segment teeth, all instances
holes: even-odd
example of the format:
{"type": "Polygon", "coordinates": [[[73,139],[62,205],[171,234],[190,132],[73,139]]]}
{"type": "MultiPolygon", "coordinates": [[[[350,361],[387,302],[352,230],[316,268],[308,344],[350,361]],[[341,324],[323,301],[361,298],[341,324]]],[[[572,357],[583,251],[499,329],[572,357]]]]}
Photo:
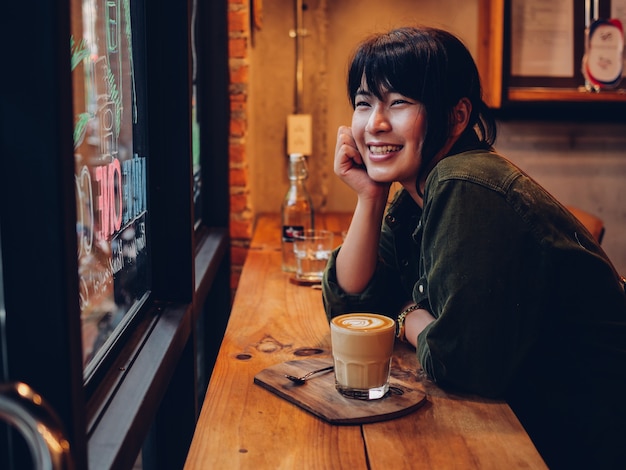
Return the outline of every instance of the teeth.
{"type": "Polygon", "coordinates": [[[381,154],[386,154],[391,152],[398,151],[403,147],[399,146],[389,145],[386,145],[382,146],[370,146],[369,149],[372,154],[383,155],[381,154]]]}

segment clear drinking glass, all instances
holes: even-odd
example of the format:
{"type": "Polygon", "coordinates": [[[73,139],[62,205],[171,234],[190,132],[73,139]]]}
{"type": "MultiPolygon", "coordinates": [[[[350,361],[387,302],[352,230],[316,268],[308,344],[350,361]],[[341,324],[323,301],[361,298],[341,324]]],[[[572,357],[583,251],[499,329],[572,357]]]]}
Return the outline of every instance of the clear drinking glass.
{"type": "Polygon", "coordinates": [[[294,238],[293,245],[296,262],[296,280],[307,282],[321,282],[323,273],[333,248],[333,232],[328,230],[316,229],[309,229],[297,233],[294,238]]]}
{"type": "Polygon", "coordinates": [[[395,321],[389,317],[372,313],[352,313],[338,316],[332,319],[330,323],[332,351],[337,391],[347,397],[368,400],[383,398],[389,389],[390,368],[395,336],[395,321]]]}

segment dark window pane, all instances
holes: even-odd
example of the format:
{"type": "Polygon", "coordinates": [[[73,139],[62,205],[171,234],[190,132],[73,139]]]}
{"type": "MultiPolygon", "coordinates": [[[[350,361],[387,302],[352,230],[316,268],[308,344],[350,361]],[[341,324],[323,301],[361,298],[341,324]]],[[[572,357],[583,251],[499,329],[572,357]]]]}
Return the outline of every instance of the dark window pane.
{"type": "Polygon", "coordinates": [[[134,145],[134,126],[138,125],[135,73],[133,61],[133,35],[129,0],[73,0],[72,35],[71,39],[75,122],[74,133],[78,252],[84,366],[86,375],[94,367],[145,296],[149,288],[148,280],[146,158],[134,145]]]}

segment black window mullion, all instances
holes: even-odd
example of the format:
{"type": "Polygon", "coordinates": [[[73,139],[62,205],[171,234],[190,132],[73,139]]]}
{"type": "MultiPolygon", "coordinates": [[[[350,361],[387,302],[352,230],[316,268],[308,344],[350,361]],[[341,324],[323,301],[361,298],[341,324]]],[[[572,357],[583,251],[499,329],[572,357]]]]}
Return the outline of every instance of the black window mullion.
{"type": "Polygon", "coordinates": [[[172,2],[165,0],[146,1],[146,80],[147,90],[149,166],[149,207],[151,232],[153,277],[152,283],[155,296],[159,299],[176,302],[191,302],[193,293],[193,244],[191,134],[191,116],[190,101],[191,95],[189,21],[189,2],[172,2]]]}

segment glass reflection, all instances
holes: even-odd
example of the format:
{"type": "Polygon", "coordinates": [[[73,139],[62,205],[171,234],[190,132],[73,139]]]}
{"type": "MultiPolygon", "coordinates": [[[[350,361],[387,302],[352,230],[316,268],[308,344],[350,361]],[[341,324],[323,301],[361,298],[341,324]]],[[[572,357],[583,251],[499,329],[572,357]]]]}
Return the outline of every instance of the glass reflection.
{"type": "Polygon", "coordinates": [[[128,319],[148,290],[146,219],[146,157],[136,153],[133,147],[133,128],[137,123],[135,91],[135,75],[132,50],[133,40],[129,0],[73,0],[71,49],[75,122],[74,133],[79,282],[83,345],[83,362],[86,377],[115,338],[117,332],[128,319]]]}
{"type": "Polygon", "coordinates": [[[202,188],[200,152],[200,133],[197,90],[198,78],[197,35],[197,0],[192,0],[192,7],[191,31],[192,71],[192,94],[191,101],[192,123],[192,135],[193,191],[194,221],[196,228],[201,222],[201,213],[202,209],[201,202],[201,192],[202,188]]]}

